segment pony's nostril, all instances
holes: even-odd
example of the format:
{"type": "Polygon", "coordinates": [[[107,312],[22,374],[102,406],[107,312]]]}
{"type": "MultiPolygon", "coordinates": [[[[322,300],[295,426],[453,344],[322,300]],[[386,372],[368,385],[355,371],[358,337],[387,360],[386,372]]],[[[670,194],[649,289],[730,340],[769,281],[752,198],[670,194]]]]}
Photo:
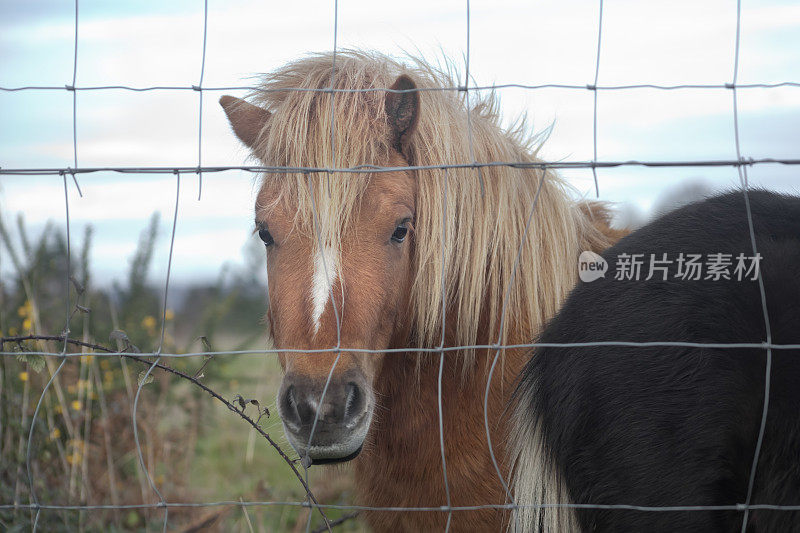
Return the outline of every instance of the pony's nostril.
{"type": "Polygon", "coordinates": [[[351,382],[347,384],[346,391],[346,396],[344,414],[344,422],[347,423],[357,416],[363,411],[364,403],[363,394],[357,384],[351,382]]]}
{"type": "Polygon", "coordinates": [[[288,387],[283,396],[282,403],[282,410],[284,419],[291,424],[296,426],[300,426],[302,422],[298,408],[298,406],[295,394],[295,388],[293,385],[288,387]]]}

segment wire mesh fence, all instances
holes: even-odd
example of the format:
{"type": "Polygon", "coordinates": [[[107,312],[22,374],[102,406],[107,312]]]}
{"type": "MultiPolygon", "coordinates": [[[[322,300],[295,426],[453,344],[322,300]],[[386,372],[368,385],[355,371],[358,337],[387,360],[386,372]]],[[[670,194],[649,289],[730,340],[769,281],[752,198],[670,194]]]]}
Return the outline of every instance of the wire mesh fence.
{"type": "MultiPolygon", "coordinates": [[[[23,417],[22,429],[27,429],[27,438],[19,443],[26,461],[17,466],[25,472],[26,490],[18,488],[10,501],[0,501],[0,509],[31,512],[33,530],[37,529],[42,513],[65,511],[119,511],[133,509],[161,510],[164,531],[169,527],[171,510],[193,508],[286,506],[313,510],[322,517],[326,530],[338,524],[341,519],[331,520],[325,513],[330,510],[349,511],[377,510],[400,513],[431,512],[447,514],[447,530],[453,513],[489,508],[512,510],[518,507],[493,450],[487,403],[495,368],[504,350],[575,346],[677,346],[727,349],[751,348],[764,350],[766,367],[763,412],[745,500],[734,505],[702,506],[638,506],[625,503],[602,505],[551,502],[541,507],[624,509],[653,512],[728,510],[742,512],[742,532],[752,509],[799,510],[800,506],[786,506],[751,503],[753,487],[769,406],[772,350],[797,350],[800,345],[776,344],[771,339],[764,287],[760,286],[767,336],[759,343],[705,343],[653,340],[649,342],[610,341],[578,343],[542,343],[504,344],[501,337],[495,343],[446,346],[444,330],[439,345],[412,348],[416,354],[439,354],[438,395],[439,433],[446,505],[423,507],[374,507],[358,505],[328,504],[316,498],[309,485],[307,463],[291,458],[260,424],[262,410],[257,401],[241,398],[227,399],[200,380],[202,367],[196,373],[171,367],[166,361],[186,358],[298,353],[309,355],[327,353],[336,355],[318,405],[322,403],[341,353],[408,353],[408,347],[381,349],[342,345],[340,314],[331,293],[336,322],[336,345],[315,349],[285,347],[254,350],[233,350],[171,351],[164,346],[170,309],[168,300],[175,235],[180,215],[181,180],[198,176],[198,200],[202,195],[202,174],[235,171],[277,174],[294,173],[344,179],[347,174],[369,174],[385,172],[466,169],[474,170],[482,181],[481,169],[500,166],[523,169],[591,169],[597,195],[602,187],[596,170],[623,167],[729,167],[737,169],[742,194],[748,198],[748,168],[757,165],[800,165],[800,157],[749,157],[740,149],[738,91],[754,89],[800,88],[800,82],[790,80],[774,83],[739,83],[741,1],[736,3],[736,37],[732,45],[734,64],[729,83],[661,85],[656,84],[600,85],[603,34],[603,0],[599,2],[595,69],[592,83],[583,85],[553,83],[533,85],[511,83],[488,86],[472,85],[470,74],[470,1],[466,2],[465,76],[462,84],[448,87],[403,89],[334,89],[337,51],[338,3],[334,0],[335,17],[330,86],[326,89],[291,88],[282,90],[326,92],[331,95],[331,106],[338,95],[357,92],[403,93],[407,92],[448,91],[463,93],[468,110],[471,93],[516,88],[527,90],[558,89],[590,92],[593,99],[593,159],[585,161],[478,161],[473,152],[470,113],[466,113],[470,139],[470,161],[432,165],[329,167],[296,167],[253,165],[203,166],[203,118],[205,93],[236,90],[265,91],[255,86],[204,86],[208,21],[208,1],[203,2],[203,44],[197,84],[178,86],[79,85],[79,0],[75,0],[74,47],[71,83],[64,86],[35,85],[14,87],[0,86],[2,92],[39,91],[66,91],[72,95],[73,165],[68,167],[0,168],[0,175],[59,175],[63,182],[65,204],[66,303],[63,331],[45,334],[10,335],[0,338],[0,356],[17,357],[25,345],[24,356],[44,356],[50,376],[38,397],[30,420],[23,417]],[[142,353],[121,333],[117,333],[116,350],[71,336],[70,325],[75,315],[85,311],[79,304],[81,289],[71,269],[73,252],[71,247],[69,187],[74,186],[81,195],[80,176],[100,172],[175,175],[175,195],[166,278],[160,304],[160,328],[155,328],[159,341],[154,351],[142,353]],[[205,392],[249,424],[287,464],[306,496],[305,500],[221,501],[187,502],[167,499],[153,470],[153,459],[146,457],[138,420],[143,388],[155,370],[167,372],[205,392]],[[143,503],[83,504],[70,505],[50,502],[36,488],[32,451],[37,447],[35,430],[44,405],[52,390],[59,388],[59,377],[68,361],[78,359],[83,363],[89,355],[123,358],[144,365],[131,395],[132,403],[130,418],[143,503]],[[641,89],[730,91],[735,159],[698,159],[678,161],[641,160],[607,161],[598,159],[598,101],[606,91],[633,91],[641,89]],[[197,160],[182,166],[87,167],[79,165],[79,145],[77,133],[77,93],[84,91],[161,91],[190,91],[198,93],[197,160]],[[506,494],[506,503],[469,506],[451,505],[444,444],[446,436],[442,419],[442,374],[445,354],[469,350],[486,350],[494,353],[483,398],[485,435],[494,468],[506,494]]],[[[758,253],[749,206],[746,202],[753,254],[758,253]]],[[[526,235],[539,197],[537,191],[524,230],[526,235]]],[[[506,318],[506,299],[500,312],[501,322],[506,318]]],[[[514,263],[514,273],[520,264],[521,248],[514,263]]],[[[444,291],[441,298],[443,318],[446,312],[444,291]]],[[[310,531],[312,513],[308,513],[306,531],[310,531]]],[[[442,247],[447,243],[447,234],[442,235],[442,247]]],[[[314,428],[321,414],[316,410],[314,428]]],[[[448,276],[443,264],[442,279],[448,276]]],[[[319,246],[323,244],[317,227],[319,246]]],[[[335,147],[332,121],[331,138],[335,147]]]]}

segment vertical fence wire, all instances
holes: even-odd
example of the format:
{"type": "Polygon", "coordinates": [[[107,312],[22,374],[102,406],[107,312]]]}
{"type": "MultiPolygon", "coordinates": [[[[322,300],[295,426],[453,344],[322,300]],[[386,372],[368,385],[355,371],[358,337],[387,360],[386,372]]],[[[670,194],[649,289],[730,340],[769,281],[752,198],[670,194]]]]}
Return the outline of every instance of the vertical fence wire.
{"type": "Polygon", "coordinates": [[[165,499],[157,487],[144,461],[138,433],[138,424],[137,417],[139,398],[143,387],[147,382],[152,371],[160,361],[166,333],[166,316],[168,305],[169,289],[174,249],[174,245],[180,202],[180,173],[176,172],[176,193],[171,234],[163,301],[160,338],[158,348],[153,354],[156,358],[143,376],[138,379],[137,387],[132,414],[132,419],[135,445],[140,466],[149,484],[159,499],[160,506],[164,508],[163,531],[166,532],[168,521],[168,507],[165,499]]]}
{"type": "MultiPolygon", "coordinates": [[[[164,511],[163,527],[161,531],[166,532],[168,521],[168,513],[169,509],[163,496],[157,487],[144,460],[143,454],[139,437],[137,416],[140,396],[143,386],[149,379],[153,369],[159,364],[162,356],[157,356],[144,374],[139,375],[131,416],[132,420],[133,432],[139,467],[144,474],[150,487],[159,499],[158,507],[163,507],[164,511]]],[[[155,465],[150,465],[150,467],[155,467],[155,465]]]]}
{"type": "Polygon", "coordinates": [[[181,178],[180,173],[175,172],[176,182],[176,197],[173,215],[173,221],[171,229],[170,242],[164,291],[161,321],[161,328],[159,345],[155,355],[161,356],[163,349],[166,331],[166,318],[168,305],[169,289],[171,275],[175,238],[179,210],[180,198],[180,182],[181,178]]]}
{"type": "MultiPolygon", "coordinates": [[[[330,137],[332,157],[331,166],[336,168],[336,151],[335,128],[335,86],[336,64],[338,33],[338,0],[334,0],[334,17],[333,40],[329,94],[330,94],[330,137]]],[[[330,199],[330,186],[331,172],[327,172],[325,177],[328,191],[328,195],[330,199]]]]}
{"type": "MultiPolygon", "coordinates": [[[[308,460],[308,455],[318,423],[319,417],[332,377],[341,357],[341,318],[338,310],[333,291],[333,284],[329,282],[328,287],[329,296],[335,314],[337,341],[335,349],[336,356],[332,364],[315,410],[315,414],[305,451],[306,457],[302,463],[308,484],[308,468],[311,464],[308,460]]],[[[336,168],[335,109],[335,93],[336,59],[338,39],[338,0],[334,0],[333,48],[332,55],[329,92],[330,96],[330,131],[331,153],[331,165],[336,168]]],[[[340,250],[336,250],[337,257],[333,258],[337,265],[327,265],[326,246],[322,238],[322,230],[310,174],[307,174],[307,181],[311,198],[314,215],[314,223],[319,255],[321,259],[325,279],[329,280],[334,279],[328,274],[339,265],[338,256],[340,250]]],[[[331,186],[332,172],[327,172],[325,176],[329,201],[331,197],[331,186]]],[[[306,533],[310,532],[311,522],[313,513],[309,513],[306,525],[306,533]]],[[[331,527],[327,518],[323,513],[323,518],[328,531],[331,527]]],[[[344,305],[344,298],[342,298],[342,308],[344,305]]],[[[309,504],[313,503],[309,499],[309,504]]]]}
{"type": "MultiPolygon", "coordinates": [[[[764,322],[767,347],[766,347],[764,393],[762,412],[757,440],[750,470],[741,528],[741,533],[745,533],[749,517],[750,509],[758,462],[764,437],[769,407],[771,384],[772,351],[769,345],[772,340],[770,322],[767,306],[763,277],[760,271],[757,278],[764,322]]],[[[734,64],[732,82],[732,97],[735,147],[737,159],[742,161],[739,128],[737,83],[739,66],[741,35],[741,0],[736,0],[736,27],[734,53],[734,64]]],[[[756,241],[748,190],[749,186],[746,165],[738,165],[738,170],[746,211],[750,239],[754,258],[759,256],[756,241]]]]}
{"type": "MultiPolygon", "coordinates": [[[[319,417],[332,377],[341,358],[341,317],[335,299],[333,291],[333,283],[328,283],[328,291],[335,317],[337,340],[335,350],[336,356],[328,374],[319,400],[316,407],[314,418],[305,451],[306,457],[302,463],[307,483],[308,485],[308,468],[311,464],[308,460],[308,455],[318,423],[319,417]]],[[[335,92],[336,60],[338,37],[338,0],[334,0],[333,48],[332,55],[330,81],[330,133],[332,166],[336,167],[335,110],[335,92]]],[[[328,265],[325,251],[327,246],[323,241],[319,213],[310,174],[306,174],[314,216],[314,224],[319,254],[323,268],[323,272],[326,280],[334,279],[328,274],[341,265],[337,255],[341,252],[336,249],[335,265],[328,265]]],[[[328,172],[325,176],[329,199],[331,195],[330,184],[332,173],[328,172]]],[[[310,532],[311,522],[313,513],[309,513],[306,525],[306,533],[310,532]]],[[[331,527],[327,517],[322,513],[326,528],[330,531],[331,527]]],[[[342,298],[342,312],[344,304],[344,298],[342,298]]],[[[312,504],[309,496],[308,501],[312,504]]],[[[343,285],[343,281],[339,282],[343,285]]]]}
{"type": "MultiPolygon", "coordinates": [[[[67,358],[63,357],[66,353],[69,345],[70,321],[72,314],[72,308],[70,302],[71,266],[71,241],[70,226],[69,193],[66,176],[62,173],[62,181],[64,193],[65,205],[66,258],[65,278],[64,282],[65,290],[65,325],[62,333],[63,339],[62,360],[47,382],[40,395],[32,417],[26,443],[26,469],[29,484],[29,498],[35,510],[35,515],[32,528],[34,533],[37,529],[41,510],[34,486],[30,459],[34,433],[36,426],[36,421],[46,394],[50,386],[60,373],[65,364],[67,358]]],[[[75,61],[74,65],[77,65],[77,21],[78,9],[76,0],[76,28],[75,61]]],[[[73,119],[75,117],[73,105],[73,119]]],[[[78,152],[74,151],[75,157],[78,152]]],[[[73,132],[75,131],[73,121],[73,132]]]]}
{"type": "Polygon", "coordinates": [[[488,401],[494,372],[500,356],[508,348],[504,343],[504,332],[507,307],[513,285],[525,245],[529,229],[532,222],[546,176],[546,171],[542,170],[539,182],[525,225],[508,284],[505,291],[501,310],[497,341],[494,347],[496,351],[488,375],[484,396],[484,426],[490,457],[499,480],[505,492],[507,500],[516,508],[516,502],[502,472],[494,452],[489,422],[489,416],[488,401]]]}
{"type": "Polygon", "coordinates": [[[474,150],[472,118],[472,111],[470,97],[470,48],[471,26],[470,0],[466,0],[466,39],[465,62],[465,70],[464,85],[458,89],[464,92],[466,112],[468,140],[470,163],[477,170],[481,192],[481,198],[485,193],[485,187],[482,168],[477,161],[474,150]]]}
{"type": "MultiPolygon", "coordinates": [[[[72,84],[66,89],[72,92],[72,119],[73,141],[73,165],[76,170],[78,168],[77,145],[77,93],[76,89],[78,56],[79,30],[79,0],[75,0],[74,39],[73,67],[72,84]]],[[[77,180],[75,173],[72,173],[72,178],[80,196],[82,197],[82,192],[77,180]]]]}
{"type": "Polygon", "coordinates": [[[594,83],[590,88],[593,94],[593,163],[592,170],[596,195],[599,199],[599,188],[596,165],[598,160],[597,151],[597,138],[598,92],[597,87],[599,78],[601,51],[603,16],[603,0],[599,0],[598,27],[598,31],[596,53],[594,83]]]}
{"type": "Polygon", "coordinates": [[[68,359],[64,357],[45,385],[40,396],[31,420],[26,447],[26,469],[28,477],[28,482],[30,494],[30,500],[35,511],[35,517],[32,529],[35,533],[37,529],[41,509],[39,505],[39,501],[36,495],[31,465],[31,452],[33,441],[33,435],[36,425],[36,421],[46,394],[53,382],[59,374],[68,359]]]}
{"type": "MultiPolygon", "coordinates": [[[[334,371],[341,357],[341,322],[340,315],[333,291],[333,284],[328,283],[328,296],[331,300],[336,326],[337,343],[335,349],[336,357],[327,376],[325,384],[318,403],[302,462],[306,482],[308,486],[308,468],[310,464],[308,452],[312,443],[323,402],[334,371]]],[[[306,178],[312,204],[312,209],[315,235],[319,249],[318,252],[321,259],[325,279],[331,279],[329,273],[336,265],[327,265],[325,249],[322,236],[321,223],[319,219],[319,211],[317,207],[311,175],[307,173],[306,178]]],[[[330,526],[327,518],[319,507],[318,507],[329,530],[330,526]]],[[[310,531],[311,518],[310,513],[305,531],[310,531]]],[[[309,505],[313,505],[309,493],[307,496],[309,505]]]]}
{"type": "Polygon", "coordinates": [[[445,532],[449,532],[452,519],[452,504],[448,477],[444,438],[442,380],[444,364],[444,348],[446,336],[446,319],[447,297],[446,271],[447,213],[449,172],[445,169],[443,181],[443,198],[442,221],[441,252],[442,261],[441,272],[441,335],[440,342],[438,380],[437,384],[438,418],[439,439],[442,464],[443,481],[445,491],[447,512],[448,512],[445,532]]]}
{"type": "Polygon", "coordinates": [[[204,0],[203,21],[203,30],[202,53],[200,75],[198,85],[192,87],[197,89],[198,95],[198,168],[197,172],[198,176],[198,201],[200,201],[202,196],[202,136],[203,114],[203,86],[206,57],[207,40],[208,18],[208,0],[204,0]]]}

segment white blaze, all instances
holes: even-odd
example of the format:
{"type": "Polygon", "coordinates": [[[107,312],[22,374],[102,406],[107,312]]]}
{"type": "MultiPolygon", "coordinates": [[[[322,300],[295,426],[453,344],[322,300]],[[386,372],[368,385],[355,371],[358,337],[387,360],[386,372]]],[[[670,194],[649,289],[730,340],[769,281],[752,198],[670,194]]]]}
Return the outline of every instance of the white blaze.
{"type": "Polygon", "coordinates": [[[317,252],[315,258],[311,297],[313,306],[312,315],[312,321],[314,325],[314,334],[318,332],[320,325],[320,320],[332,293],[332,288],[337,276],[337,267],[338,255],[335,249],[327,245],[317,252]]]}

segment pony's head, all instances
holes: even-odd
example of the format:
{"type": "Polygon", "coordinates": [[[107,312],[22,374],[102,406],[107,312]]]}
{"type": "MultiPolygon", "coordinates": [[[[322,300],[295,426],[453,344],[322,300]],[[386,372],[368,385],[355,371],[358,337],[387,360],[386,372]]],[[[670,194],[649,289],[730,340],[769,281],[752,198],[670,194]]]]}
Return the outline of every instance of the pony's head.
{"type": "MultiPolygon", "coordinates": [[[[344,176],[312,173],[266,175],[256,202],[256,229],[267,250],[269,301],[268,319],[276,348],[281,349],[279,360],[285,372],[278,397],[278,409],[288,439],[301,456],[307,455],[316,463],[343,461],[357,456],[370,426],[375,403],[372,386],[381,358],[374,350],[383,350],[408,327],[406,318],[413,275],[412,259],[416,210],[416,182],[411,172],[400,170],[367,174],[352,173],[344,176]],[[316,352],[339,346],[344,350],[316,352]],[[367,351],[349,351],[345,347],[356,347],[367,351]]],[[[354,163],[332,153],[330,123],[320,121],[331,104],[329,94],[310,93],[303,96],[300,109],[283,107],[298,104],[283,94],[285,101],[270,110],[226,95],[220,101],[238,138],[266,165],[321,167],[354,163]]],[[[368,99],[369,108],[357,107],[336,116],[341,142],[363,125],[351,121],[380,123],[374,134],[382,135],[364,162],[384,167],[405,167],[410,163],[403,153],[416,126],[420,97],[411,78],[402,74],[395,79],[390,89],[368,99]]],[[[347,95],[336,94],[336,99],[347,99],[347,95]]]]}
{"type": "MultiPolygon", "coordinates": [[[[530,138],[501,129],[493,98],[480,99],[468,110],[463,93],[441,89],[459,85],[452,75],[418,60],[407,65],[382,55],[347,51],[336,53],[334,75],[332,54],[323,54],[296,61],[264,77],[262,85],[245,100],[224,96],[220,101],[237,136],[264,166],[280,168],[265,172],[256,204],[256,229],[267,248],[270,327],[285,372],[277,404],[289,440],[299,453],[319,463],[347,460],[358,454],[370,426],[377,400],[373,387],[385,356],[379,351],[394,347],[476,344],[479,335],[504,343],[510,330],[526,342],[551,314],[573,283],[573,271],[580,221],[557,176],[532,168],[484,167],[481,173],[467,166],[474,161],[534,161],[530,138]],[[519,253],[521,261],[535,261],[538,267],[512,272],[519,253]],[[362,172],[320,172],[319,169],[358,169],[362,172]],[[371,167],[390,167],[390,171],[363,172],[371,167]],[[507,306],[506,321],[498,320],[502,306],[507,306]],[[566,244],[548,246],[545,240],[566,244]]],[[[462,352],[465,364],[473,360],[474,351],[462,352]]]]}

